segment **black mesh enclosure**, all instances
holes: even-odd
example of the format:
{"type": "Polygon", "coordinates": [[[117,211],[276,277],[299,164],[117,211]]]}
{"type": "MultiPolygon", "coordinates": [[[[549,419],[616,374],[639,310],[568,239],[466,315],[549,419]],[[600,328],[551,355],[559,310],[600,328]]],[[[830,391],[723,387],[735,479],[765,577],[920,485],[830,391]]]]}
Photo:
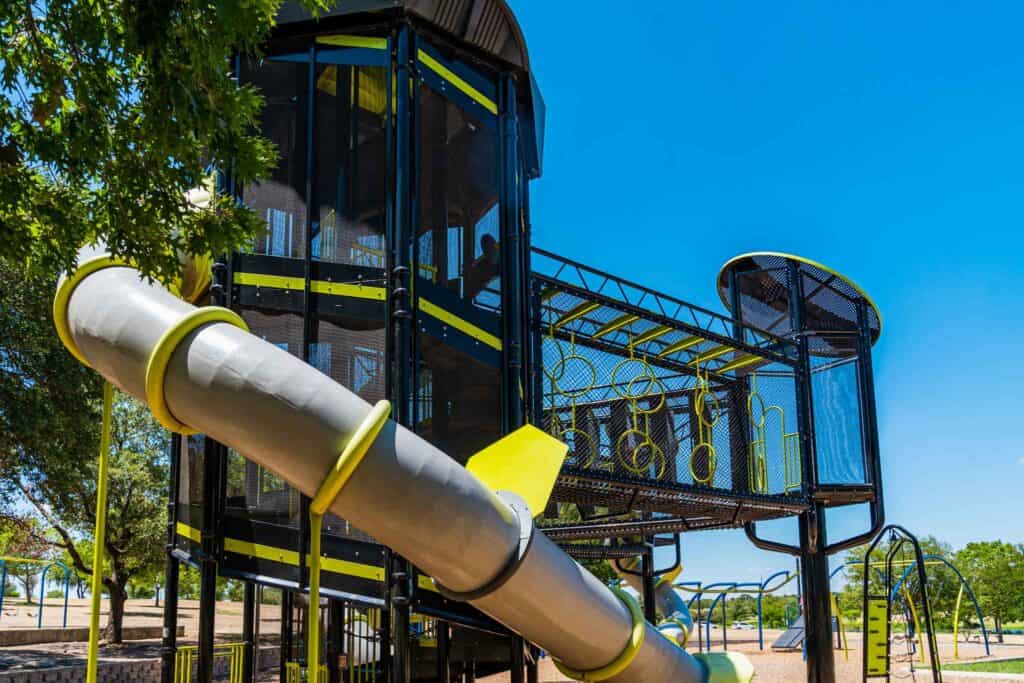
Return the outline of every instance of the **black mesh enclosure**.
{"type": "Polygon", "coordinates": [[[701,329],[679,320],[669,320],[596,293],[536,277],[539,303],[535,326],[540,363],[541,423],[546,431],[569,444],[569,451],[554,498],[563,503],[573,503],[595,514],[622,514],[637,510],[679,516],[689,528],[734,525],[740,522],[790,514],[798,508],[804,492],[801,439],[797,425],[795,381],[790,349],[780,342],[781,355],[720,335],[713,324],[701,329]]]}

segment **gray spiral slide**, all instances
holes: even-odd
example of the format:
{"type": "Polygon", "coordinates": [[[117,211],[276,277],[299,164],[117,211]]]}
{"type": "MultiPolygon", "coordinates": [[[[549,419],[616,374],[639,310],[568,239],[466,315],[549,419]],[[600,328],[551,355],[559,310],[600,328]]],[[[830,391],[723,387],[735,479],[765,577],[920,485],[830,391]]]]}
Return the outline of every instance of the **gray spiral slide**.
{"type": "MultiPolygon", "coordinates": [[[[637,616],[635,605],[600,582],[533,527],[519,497],[494,492],[475,475],[417,435],[389,420],[351,470],[329,509],[396,550],[434,578],[437,583],[550,653],[566,674],[582,680],[646,683],[731,683],[750,680],[749,665],[741,657],[690,655],[637,616]]],[[[101,248],[83,250],[77,271],[62,278],[54,310],[56,326],[69,350],[120,389],[148,402],[156,414],[213,437],[271,471],[308,496],[315,496],[347,445],[374,409],[368,403],[289,353],[249,334],[221,308],[223,322],[196,314],[197,309],[129,267],[113,263],[101,248]],[[169,359],[154,378],[152,359],[162,354],[169,359]],[[187,317],[196,327],[176,340],[175,333],[189,328],[187,317]]]]}

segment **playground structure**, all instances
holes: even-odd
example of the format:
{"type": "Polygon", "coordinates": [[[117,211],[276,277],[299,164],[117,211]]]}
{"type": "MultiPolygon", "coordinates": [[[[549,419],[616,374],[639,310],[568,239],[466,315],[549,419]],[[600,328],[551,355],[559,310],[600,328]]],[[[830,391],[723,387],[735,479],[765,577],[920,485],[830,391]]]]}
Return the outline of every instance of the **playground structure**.
{"type": "MultiPolygon", "coordinates": [[[[261,58],[237,57],[234,72],[267,98],[261,127],[281,153],[280,163],[267,182],[242,188],[223,169],[217,185],[265,217],[267,227],[248,251],[190,263],[184,283],[152,284],[97,245],[83,251],[77,270],[61,279],[53,313],[68,351],[107,378],[96,535],[101,538],[112,384],[145,401],[173,436],[163,680],[198,680],[210,681],[215,657],[214,600],[218,575],[246,582],[243,648],[228,651],[246,683],[253,678],[253,621],[256,585],[281,589],[281,680],[439,680],[505,668],[521,683],[541,647],[574,679],[690,683],[750,681],[750,663],[727,653],[687,653],[692,619],[673,587],[679,575],[679,534],[706,529],[743,528],[756,546],[800,558],[809,682],[834,682],[828,556],[875,537],[884,520],[870,350],[882,331],[879,311],[859,287],[829,268],[796,256],[766,252],[739,256],[724,265],[717,284],[727,314],[716,313],[530,245],[529,180],[541,175],[544,106],[515,17],[501,1],[362,0],[327,9],[317,21],[288,4],[261,58]],[[199,645],[184,651],[175,640],[179,564],[200,568],[199,645]],[[826,520],[829,507],[869,505],[871,526],[856,537],[828,542],[826,520]],[[611,560],[644,599],[602,584],[570,558],[611,560]],[[801,542],[791,546],[759,536],[758,522],[795,517],[801,542]],[[657,568],[654,548],[675,544],[676,564],[657,568]],[[340,664],[359,651],[359,674],[340,664]]],[[[89,660],[94,682],[98,612],[94,610],[89,660]]]]}
{"type": "Polygon", "coordinates": [[[49,572],[55,567],[61,570],[63,578],[63,592],[62,627],[67,627],[68,615],[68,605],[71,575],[70,569],[63,562],[13,557],[0,557],[0,619],[3,619],[3,606],[7,585],[9,565],[18,564],[25,564],[41,566],[39,581],[39,587],[37,623],[37,628],[43,628],[43,614],[45,605],[46,589],[46,582],[49,572]]]}

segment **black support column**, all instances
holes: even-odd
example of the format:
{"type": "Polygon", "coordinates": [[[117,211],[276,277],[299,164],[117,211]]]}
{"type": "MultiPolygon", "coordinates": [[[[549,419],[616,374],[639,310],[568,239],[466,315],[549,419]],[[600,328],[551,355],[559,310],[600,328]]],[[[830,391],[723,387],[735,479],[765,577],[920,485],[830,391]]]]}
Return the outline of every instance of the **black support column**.
{"type": "MultiPolygon", "coordinates": [[[[392,227],[389,300],[391,304],[388,316],[392,336],[389,385],[394,420],[402,425],[414,429],[412,411],[415,391],[413,357],[414,316],[412,290],[413,271],[411,255],[413,240],[412,190],[414,186],[413,177],[412,131],[415,119],[411,99],[414,36],[407,25],[403,25],[396,36],[395,94],[396,92],[394,223],[392,227]]],[[[383,612],[390,615],[391,652],[390,681],[394,683],[408,683],[411,678],[412,650],[409,635],[412,567],[406,560],[390,551],[387,560],[388,601],[383,612]]],[[[388,658],[388,650],[382,650],[385,663],[388,658]]]]}
{"type": "Polygon", "coordinates": [[[816,499],[819,476],[814,433],[813,399],[811,387],[811,366],[808,340],[804,332],[803,309],[804,295],[801,276],[797,263],[791,260],[789,264],[789,280],[791,329],[798,332],[797,400],[796,405],[803,457],[802,461],[810,506],[799,518],[801,586],[803,595],[806,658],[808,683],[835,683],[835,663],[831,637],[832,629],[829,571],[826,530],[825,506],[816,499]]]}
{"type": "Polygon", "coordinates": [[[243,637],[244,647],[242,681],[246,683],[254,683],[257,665],[257,644],[255,640],[255,619],[256,585],[247,581],[244,585],[243,604],[243,637]]]}

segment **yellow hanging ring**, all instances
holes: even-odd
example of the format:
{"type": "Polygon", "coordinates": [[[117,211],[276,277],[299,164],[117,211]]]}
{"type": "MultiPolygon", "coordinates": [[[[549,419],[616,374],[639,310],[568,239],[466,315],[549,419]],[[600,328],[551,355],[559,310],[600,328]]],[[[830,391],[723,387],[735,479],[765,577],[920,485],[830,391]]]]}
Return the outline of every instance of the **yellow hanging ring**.
{"type": "Polygon", "coordinates": [[[631,461],[634,468],[631,470],[642,476],[650,476],[650,469],[651,465],[655,465],[656,471],[652,478],[659,479],[665,474],[667,466],[667,459],[662,449],[648,437],[645,441],[635,446],[631,454],[631,461]],[[640,464],[639,456],[645,447],[649,455],[645,465],[640,464]]]}
{"type": "Polygon", "coordinates": [[[145,383],[146,399],[155,418],[167,429],[184,435],[195,434],[196,431],[176,418],[167,406],[164,385],[168,365],[175,350],[185,337],[198,328],[211,323],[227,323],[248,332],[248,326],[238,314],[229,309],[218,307],[206,307],[193,310],[165,332],[152,351],[146,368],[145,383]]]}
{"type": "Polygon", "coordinates": [[[584,430],[575,427],[571,427],[560,432],[558,436],[560,440],[567,443],[567,435],[573,435],[573,442],[572,457],[578,460],[579,456],[579,452],[578,445],[576,441],[576,435],[582,436],[589,446],[591,455],[585,462],[576,462],[574,466],[584,469],[589,468],[593,463],[597,455],[593,437],[584,430]]]}
{"type": "Polygon", "coordinates": [[[692,450],[690,456],[690,472],[694,481],[701,484],[708,485],[713,481],[717,466],[717,452],[713,445],[709,443],[698,443],[692,450]],[[698,453],[705,448],[707,451],[707,477],[702,477],[696,473],[695,466],[695,459],[698,453]]]}

